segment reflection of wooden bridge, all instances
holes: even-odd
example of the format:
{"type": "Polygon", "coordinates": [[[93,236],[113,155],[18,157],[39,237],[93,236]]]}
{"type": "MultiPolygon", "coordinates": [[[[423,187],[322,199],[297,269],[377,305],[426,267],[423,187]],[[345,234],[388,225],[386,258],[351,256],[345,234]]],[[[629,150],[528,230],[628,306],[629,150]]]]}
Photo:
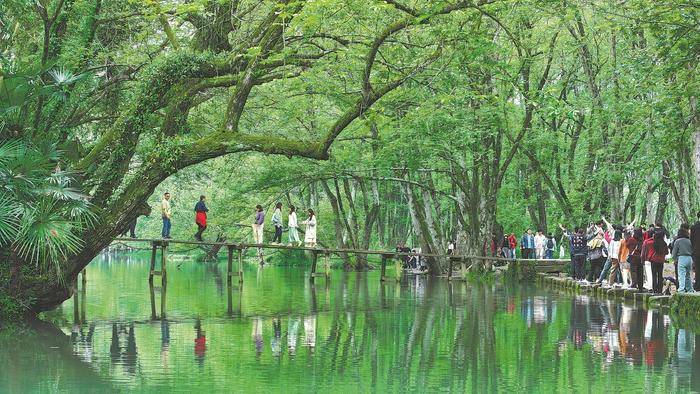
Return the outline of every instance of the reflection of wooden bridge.
{"type": "Polygon", "coordinates": [[[420,257],[444,259],[449,261],[449,266],[447,278],[451,280],[459,280],[464,278],[452,275],[456,264],[463,268],[465,263],[472,261],[488,261],[509,263],[509,267],[517,271],[528,270],[535,272],[562,272],[566,264],[571,260],[557,259],[538,260],[532,259],[512,259],[484,256],[450,255],[372,250],[326,248],[299,246],[290,246],[278,244],[259,244],[191,241],[185,240],[126,238],[117,238],[116,241],[151,243],[151,255],[149,277],[149,283],[153,283],[153,276],[161,276],[163,284],[167,282],[167,249],[170,244],[176,244],[227,247],[227,283],[231,284],[233,275],[238,277],[239,284],[243,282],[243,252],[251,247],[259,250],[266,249],[306,251],[311,253],[311,271],[309,280],[313,283],[316,277],[323,277],[328,280],[328,271],[317,272],[317,265],[319,256],[323,256],[327,262],[330,255],[352,254],[359,255],[375,255],[381,258],[380,277],[381,281],[400,279],[386,276],[386,266],[388,260],[408,257],[420,257]],[[160,248],[160,269],[156,270],[157,252],[160,248]],[[237,270],[233,269],[234,254],[237,254],[237,270]]]}

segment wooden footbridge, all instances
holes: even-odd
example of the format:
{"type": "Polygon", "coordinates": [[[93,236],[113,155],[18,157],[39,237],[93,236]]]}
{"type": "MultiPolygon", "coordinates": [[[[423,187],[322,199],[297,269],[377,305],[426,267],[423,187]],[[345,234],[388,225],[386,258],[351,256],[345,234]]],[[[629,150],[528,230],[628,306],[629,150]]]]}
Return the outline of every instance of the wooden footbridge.
{"type": "Polygon", "coordinates": [[[161,276],[163,284],[167,281],[167,251],[170,244],[179,244],[227,248],[227,283],[232,283],[232,277],[238,277],[238,282],[243,283],[243,255],[245,250],[254,249],[261,251],[265,249],[304,251],[311,253],[311,271],[309,280],[313,283],[318,276],[328,280],[328,272],[317,272],[318,257],[322,256],[327,259],[332,255],[369,255],[380,256],[381,260],[380,273],[380,281],[393,280],[398,279],[386,276],[386,267],[388,259],[396,259],[410,257],[436,258],[450,261],[447,276],[448,280],[460,280],[464,278],[453,275],[455,264],[463,268],[465,263],[478,261],[506,262],[515,267],[526,265],[532,266],[534,272],[562,272],[569,259],[514,259],[484,256],[456,255],[370,250],[327,248],[300,246],[291,246],[279,244],[261,244],[214,242],[205,242],[184,240],[162,239],[127,238],[117,238],[115,241],[147,243],[151,244],[151,253],[149,277],[149,283],[153,283],[153,276],[161,276]],[[157,256],[160,248],[160,266],[157,270],[157,256]],[[234,255],[236,255],[237,266],[234,270],[234,255]]]}

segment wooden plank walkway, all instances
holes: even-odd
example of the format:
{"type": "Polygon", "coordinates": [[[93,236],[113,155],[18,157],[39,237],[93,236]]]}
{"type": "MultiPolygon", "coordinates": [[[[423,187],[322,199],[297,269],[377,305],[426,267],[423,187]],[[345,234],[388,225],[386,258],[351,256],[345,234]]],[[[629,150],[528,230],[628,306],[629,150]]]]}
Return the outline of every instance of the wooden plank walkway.
{"type": "Polygon", "coordinates": [[[453,276],[454,263],[462,264],[472,260],[479,260],[510,263],[516,261],[518,265],[528,264],[535,265],[536,272],[560,272],[569,259],[513,259],[497,257],[468,255],[455,255],[374,250],[328,248],[301,246],[291,246],[279,244],[266,244],[194,241],[188,240],[137,238],[116,238],[115,241],[148,243],[152,244],[151,267],[149,277],[149,283],[153,283],[153,276],[161,276],[163,282],[167,280],[166,260],[167,248],[170,244],[177,244],[207,246],[219,246],[227,248],[227,282],[231,283],[232,277],[237,276],[240,284],[243,280],[243,251],[249,248],[306,251],[311,252],[311,272],[309,280],[313,283],[316,277],[323,277],[328,280],[328,274],[317,272],[318,255],[327,257],[332,254],[376,255],[381,257],[381,270],[380,281],[396,279],[385,276],[387,260],[405,257],[424,257],[445,259],[449,261],[448,279],[463,279],[453,276]],[[161,249],[161,265],[160,270],[156,270],[156,259],[157,249],[161,249]],[[237,252],[237,260],[238,264],[237,271],[233,271],[233,254],[237,252]]]}

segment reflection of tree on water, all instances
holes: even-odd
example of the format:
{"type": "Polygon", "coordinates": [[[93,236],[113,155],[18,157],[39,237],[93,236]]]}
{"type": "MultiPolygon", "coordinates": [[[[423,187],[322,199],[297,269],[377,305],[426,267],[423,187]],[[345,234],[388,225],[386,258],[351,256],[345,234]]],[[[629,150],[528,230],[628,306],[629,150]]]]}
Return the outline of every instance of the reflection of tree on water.
{"type": "Polygon", "coordinates": [[[207,272],[213,274],[217,290],[217,294],[222,297],[224,293],[224,282],[223,277],[219,269],[219,265],[215,263],[205,263],[206,269],[207,272]]]}
{"type": "Polygon", "coordinates": [[[201,368],[203,366],[206,350],[206,333],[202,330],[201,321],[198,317],[195,324],[195,329],[196,337],[194,341],[194,348],[195,360],[201,368]]]}
{"type": "Polygon", "coordinates": [[[48,323],[38,320],[27,322],[18,332],[13,328],[1,327],[0,332],[0,392],[18,393],[33,392],[74,392],[78,389],[84,392],[115,392],[116,388],[107,382],[95,366],[95,361],[92,356],[94,335],[94,325],[82,326],[77,336],[78,343],[63,331],[48,323]],[[83,335],[85,327],[88,331],[83,335]]]}

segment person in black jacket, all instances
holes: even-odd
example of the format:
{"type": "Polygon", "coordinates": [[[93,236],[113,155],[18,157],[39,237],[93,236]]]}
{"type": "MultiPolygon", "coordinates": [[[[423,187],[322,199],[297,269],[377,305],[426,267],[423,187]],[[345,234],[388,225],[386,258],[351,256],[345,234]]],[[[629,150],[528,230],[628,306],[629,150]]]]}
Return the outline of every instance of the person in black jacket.
{"type": "MultiPolygon", "coordinates": [[[[697,276],[698,268],[700,265],[700,211],[697,214],[698,221],[691,227],[690,237],[692,246],[693,256],[692,254],[693,266],[693,270],[697,276]]],[[[696,279],[693,285],[694,290],[700,291],[700,281],[696,279]]]]}

